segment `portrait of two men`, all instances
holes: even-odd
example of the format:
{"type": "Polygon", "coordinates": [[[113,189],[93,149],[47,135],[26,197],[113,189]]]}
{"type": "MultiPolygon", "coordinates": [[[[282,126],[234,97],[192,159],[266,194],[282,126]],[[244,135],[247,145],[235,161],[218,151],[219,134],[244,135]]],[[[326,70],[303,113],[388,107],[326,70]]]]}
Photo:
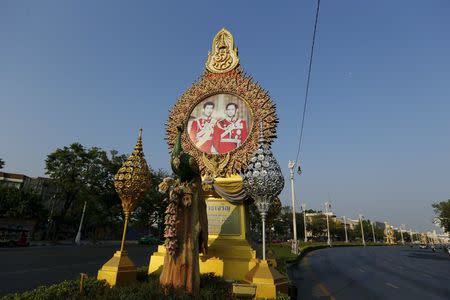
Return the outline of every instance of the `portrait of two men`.
{"type": "Polygon", "coordinates": [[[245,102],[236,96],[228,94],[218,94],[207,98],[199,103],[192,112],[188,124],[188,130],[189,136],[193,144],[200,150],[208,154],[222,154],[227,153],[237,148],[243,144],[247,138],[248,132],[251,125],[251,113],[245,102]]]}

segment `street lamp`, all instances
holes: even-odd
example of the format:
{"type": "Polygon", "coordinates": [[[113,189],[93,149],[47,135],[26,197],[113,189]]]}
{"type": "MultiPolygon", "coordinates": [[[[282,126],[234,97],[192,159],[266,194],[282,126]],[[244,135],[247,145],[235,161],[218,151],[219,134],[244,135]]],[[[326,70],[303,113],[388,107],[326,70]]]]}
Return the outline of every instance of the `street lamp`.
{"type": "Polygon", "coordinates": [[[402,224],[401,225],[400,227],[401,241],[404,246],[405,243],[403,235],[403,227],[406,225],[402,224]]]}
{"type": "Polygon", "coordinates": [[[373,237],[373,242],[376,243],[376,241],[374,229],[374,223],[372,220],[371,224],[373,237]]]}
{"type": "Polygon", "coordinates": [[[307,238],[307,229],[306,212],[306,204],[304,203],[303,202],[301,206],[302,208],[303,213],[304,229],[304,242],[306,243],[308,241],[307,238]]]}
{"type": "Polygon", "coordinates": [[[80,244],[81,236],[81,231],[84,218],[85,214],[86,207],[87,201],[85,201],[80,222],[78,231],[75,239],[75,243],[78,245],[80,244]]]}
{"type": "Polygon", "coordinates": [[[325,202],[325,211],[327,223],[327,242],[328,246],[332,247],[331,246],[330,232],[329,225],[329,215],[328,217],[329,208],[331,208],[331,204],[329,202],[325,202]]]}
{"type": "Polygon", "coordinates": [[[292,204],[293,224],[293,238],[291,248],[291,252],[294,254],[298,254],[298,246],[297,231],[296,220],[295,199],[294,176],[294,173],[295,161],[289,161],[288,165],[290,173],[291,191],[292,204]]]}
{"type": "Polygon", "coordinates": [[[362,237],[363,245],[366,246],[364,234],[364,231],[362,221],[363,216],[360,214],[359,213],[359,218],[361,229],[361,233],[362,237]]]}
{"type": "Polygon", "coordinates": [[[263,258],[263,262],[266,260],[265,241],[265,221],[268,210],[272,201],[282,190],[284,186],[284,178],[280,168],[270,149],[270,144],[267,143],[264,137],[262,122],[260,128],[260,135],[258,144],[258,148],[251,158],[249,164],[244,172],[243,181],[246,192],[249,196],[255,200],[255,204],[261,215],[262,223],[263,258]]]}
{"type": "Polygon", "coordinates": [[[346,221],[346,217],[344,216],[343,215],[344,223],[345,238],[345,242],[348,243],[347,227],[346,221]]]}

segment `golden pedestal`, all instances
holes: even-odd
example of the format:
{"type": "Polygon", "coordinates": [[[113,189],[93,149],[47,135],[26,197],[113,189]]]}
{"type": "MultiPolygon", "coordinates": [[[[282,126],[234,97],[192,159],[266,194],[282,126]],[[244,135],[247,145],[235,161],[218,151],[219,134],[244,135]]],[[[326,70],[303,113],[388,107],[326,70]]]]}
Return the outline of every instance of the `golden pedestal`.
{"type": "MultiPolygon", "coordinates": [[[[200,255],[199,260],[200,274],[213,273],[217,276],[232,280],[243,280],[246,274],[257,264],[256,253],[250,246],[246,240],[219,239],[209,240],[208,251],[208,255],[200,255]]],[[[160,273],[162,270],[166,250],[164,246],[160,245],[157,252],[153,253],[150,259],[148,273],[160,273]]]]}
{"type": "MultiPolygon", "coordinates": [[[[217,276],[233,280],[243,280],[246,274],[257,264],[256,251],[252,248],[247,240],[247,208],[245,204],[239,204],[235,205],[220,197],[216,194],[204,194],[207,203],[208,225],[209,236],[208,243],[208,254],[199,256],[200,273],[213,273],[217,276]]],[[[148,271],[150,273],[157,273],[161,272],[164,261],[164,257],[166,252],[165,248],[162,244],[155,253],[151,256],[148,271]]],[[[241,183],[242,179],[240,178],[222,179],[241,183]]]]}
{"type": "MultiPolygon", "coordinates": [[[[268,265],[267,261],[262,261],[256,258],[256,252],[250,245],[247,239],[249,235],[248,230],[247,207],[244,203],[235,205],[220,197],[213,192],[204,195],[207,205],[209,239],[208,240],[208,254],[199,256],[200,273],[213,273],[217,276],[232,280],[244,281],[256,285],[256,297],[275,298],[278,290],[287,293],[289,280],[281,274],[272,267],[268,265]]],[[[162,271],[166,250],[164,246],[159,246],[158,251],[151,255],[148,273],[158,273],[162,271]]],[[[242,189],[242,178],[233,176],[228,178],[217,178],[215,183],[223,185],[228,184],[237,191],[242,189]]]]}
{"type": "Polygon", "coordinates": [[[106,262],[98,272],[97,280],[106,280],[110,286],[114,286],[117,284],[121,284],[134,281],[136,280],[137,268],[128,256],[126,251],[116,251],[113,257],[107,262],[106,262]]]}
{"type": "Polygon", "coordinates": [[[256,285],[256,298],[276,298],[277,292],[288,293],[289,280],[275,269],[271,266],[269,266],[268,262],[264,260],[260,260],[255,267],[248,272],[245,277],[243,282],[256,285]]]}
{"type": "MultiPolygon", "coordinates": [[[[217,276],[233,280],[243,280],[245,276],[257,263],[256,252],[250,245],[246,239],[246,209],[244,205],[234,205],[221,198],[207,198],[209,231],[213,234],[209,234],[208,247],[208,255],[200,255],[199,259],[200,273],[213,273],[217,276]]],[[[153,253],[150,259],[148,273],[161,273],[166,251],[164,246],[160,245],[157,252],[153,253]]]]}

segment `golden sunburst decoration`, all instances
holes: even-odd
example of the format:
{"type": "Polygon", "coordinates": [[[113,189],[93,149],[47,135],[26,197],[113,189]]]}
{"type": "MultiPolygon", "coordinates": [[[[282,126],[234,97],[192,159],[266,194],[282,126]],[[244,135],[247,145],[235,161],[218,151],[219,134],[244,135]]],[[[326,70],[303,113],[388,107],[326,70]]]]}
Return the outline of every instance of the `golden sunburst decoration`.
{"type": "MultiPolygon", "coordinates": [[[[198,103],[210,96],[217,94],[231,94],[237,96],[245,101],[251,111],[253,124],[263,124],[264,135],[270,144],[276,136],[276,128],[278,121],[275,104],[272,102],[268,92],[264,89],[249,76],[245,74],[241,68],[229,72],[220,74],[215,74],[206,70],[197,82],[193,83],[191,87],[180,97],[175,105],[171,110],[166,125],[167,134],[166,138],[170,148],[174,146],[177,134],[177,124],[187,124],[189,115],[198,103]]],[[[230,158],[227,165],[224,168],[224,173],[228,175],[239,173],[247,166],[248,160],[257,147],[258,139],[258,132],[252,128],[246,141],[238,148],[230,152],[230,158]]],[[[204,153],[191,142],[186,130],[182,137],[182,146],[185,152],[197,159],[202,175],[208,174],[203,157],[204,153]]],[[[221,161],[225,158],[226,154],[205,154],[207,159],[212,160],[214,156],[220,156],[221,161]]]]}

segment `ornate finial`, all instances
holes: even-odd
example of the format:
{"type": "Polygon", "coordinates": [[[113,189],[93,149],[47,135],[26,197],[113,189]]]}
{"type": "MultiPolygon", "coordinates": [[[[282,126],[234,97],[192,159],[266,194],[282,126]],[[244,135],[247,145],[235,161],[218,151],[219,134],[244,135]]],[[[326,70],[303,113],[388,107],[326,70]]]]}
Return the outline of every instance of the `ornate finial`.
{"type": "Polygon", "coordinates": [[[238,55],[237,50],[234,46],[234,39],[231,33],[227,29],[223,28],[215,35],[212,45],[212,50],[208,54],[208,59],[206,65],[207,70],[213,73],[223,73],[228,72],[236,68],[239,63],[239,59],[238,55]]]}
{"type": "Polygon", "coordinates": [[[140,129],[138,139],[133,152],[124,163],[115,176],[114,186],[122,201],[122,205],[125,212],[131,212],[134,208],[137,202],[150,187],[150,172],[146,160],[145,161],[142,145],[142,129],[140,129]]]}
{"type": "Polygon", "coordinates": [[[144,156],[143,152],[142,141],[142,128],[139,129],[138,139],[134,148],[134,152],[132,152],[136,155],[138,155],[142,154],[142,158],[144,156]]]}

